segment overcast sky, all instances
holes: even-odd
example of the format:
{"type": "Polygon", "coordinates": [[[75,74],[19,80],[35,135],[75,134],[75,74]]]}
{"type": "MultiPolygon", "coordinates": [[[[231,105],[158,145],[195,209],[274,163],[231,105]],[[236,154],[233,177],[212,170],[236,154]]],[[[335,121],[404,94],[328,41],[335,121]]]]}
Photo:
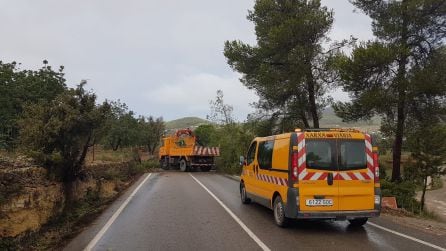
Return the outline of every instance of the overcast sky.
{"type": "MultiPolygon", "coordinates": [[[[209,114],[209,100],[214,99],[217,89],[223,90],[226,103],[234,106],[234,116],[242,122],[253,109],[248,105],[259,98],[239,82],[240,75],[233,72],[227,64],[222,52],[224,41],[238,39],[255,45],[254,25],[246,19],[247,11],[253,7],[254,0],[187,0],[134,0],[122,1],[112,0],[76,1],[54,0],[0,0],[0,60],[5,62],[16,61],[22,63],[22,68],[38,69],[46,58],[54,68],[64,64],[68,85],[73,87],[83,79],[88,79],[88,88],[94,90],[98,95],[100,100],[109,99],[115,100],[119,99],[140,115],[163,116],[166,121],[186,116],[196,116],[204,118],[209,114]]],[[[340,40],[353,35],[363,41],[372,38],[369,18],[361,13],[353,13],[354,7],[346,0],[322,0],[323,4],[335,10],[335,22],[330,36],[335,40],[340,40]]],[[[347,95],[338,91],[332,94],[337,99],[345,100],[347,95]]]]}

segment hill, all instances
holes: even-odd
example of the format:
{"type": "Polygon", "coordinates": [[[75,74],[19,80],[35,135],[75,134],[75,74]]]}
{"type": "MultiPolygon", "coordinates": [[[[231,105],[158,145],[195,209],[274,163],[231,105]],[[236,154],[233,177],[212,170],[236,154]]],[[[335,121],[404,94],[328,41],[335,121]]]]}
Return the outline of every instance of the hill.
{"type": "Polygon", "coordinates": [[[203,124],[210,124],[210,122],[204,119],[203,119],[196,117],[186,117],[182,118],[166,122],[166,129],[174,129],[187,128],[191,128],[196,127],[203,124]]]}
{"type": "Polygon", "coordinates": [[[327,107],[323,112],[320,122],[321,127],[357,127],[368,131],[372,130],[377,130],[380,126],[380,118],[376,116],[371,119],[372,120],[366,121],[361,121],[350,123],[343,122],[342,119],[337,116],[336,115],[332,107],[327,107]]]}
{"type": "MultiPolygon", "coordinates": [[[[380,126],[380,117],[374,117],[368,121],[361,121],[350,123],[342,122],[342,119],[336,116],[332,107],[327,107],[323,112],[320,122],[321,127],[356,127],[368,131],[372,131],[377,130],[380,126]]],[[[166,129],[170,130],[174,129],[187,128],[194,128],[200,125],[205,124],[210,124],[211,122],[207,120],[201,118],[195,117],[186,117],[166,122],[166,129]]]]}

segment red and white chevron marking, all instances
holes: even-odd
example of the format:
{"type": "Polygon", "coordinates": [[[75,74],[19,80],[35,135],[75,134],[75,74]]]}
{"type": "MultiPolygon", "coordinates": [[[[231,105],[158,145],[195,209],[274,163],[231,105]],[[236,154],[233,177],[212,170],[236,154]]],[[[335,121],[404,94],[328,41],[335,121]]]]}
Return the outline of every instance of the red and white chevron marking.
{"type": "Polygon", "coordinates": [[[219,156],[220,154],[219,147],[210,147],[196,146],[195,145],[193,154],[196,155],[202,155],[215,156],[219,156]]]}
{"type": "Polygon", "coordinates": [[[271,183],[276,184],[276,185],[287,186],[288,180],[284,178],[277,177],[261,174],[256,174],[257,179],[260,180],[271,183]]]}
{"type": "MultiPolygon", "coordinates": [[[[369,180],[374,178],[373,169],[373,164],[372,149],[371,138],[369,134],[365,134],[365,141],[367,160],[367,171],[354,171],[336,172],[332,172],[333,174],[334,180],[369,180]]],[[[299,180],[327,180],[328,172],[321,171],[319,172],[310,172],[306,167],[306,157],[305,142],[304,133],[298,133],[298,172],[299,180]]]]}
{"type": "Polygon", "coordinates": [[[369,134],[365,134],[365,143],[366,149],[367,167],[367,175],[370,179],[374,179],[374,169],[373,152],[371,140],[371,136],[369,134]]]}

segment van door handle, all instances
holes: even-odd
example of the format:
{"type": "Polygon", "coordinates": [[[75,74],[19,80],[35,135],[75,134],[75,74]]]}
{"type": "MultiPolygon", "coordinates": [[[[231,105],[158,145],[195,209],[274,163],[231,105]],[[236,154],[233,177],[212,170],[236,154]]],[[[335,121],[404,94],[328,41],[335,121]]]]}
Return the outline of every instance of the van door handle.
{"type": "Polygon", "coordinates": [[[327,182],[327,184],[331,186],[332,184],[333,186],[333,173],[328,173],[327,182]]]}

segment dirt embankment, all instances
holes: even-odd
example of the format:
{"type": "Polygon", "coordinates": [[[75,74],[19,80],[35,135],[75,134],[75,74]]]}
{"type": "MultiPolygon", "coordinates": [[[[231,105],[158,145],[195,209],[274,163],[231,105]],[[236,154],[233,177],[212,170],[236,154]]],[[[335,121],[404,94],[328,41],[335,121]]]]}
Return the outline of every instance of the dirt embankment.
{"type": "MultiPolygon", "coordinates": [[[[43,225],[61,213],[65,201],[63,183],[52,180],[44,168],[32,166],[6,168],[3,166],[0,170],[0,238],[11,237],[16,237],[24,233],[38,230],[43,225]]],[[[129,180],[129,163],[113,163],[111,164],[103,164],[87,167],[88,176],[84,179],[74,184],[74,195],[77,199],[81,199],[92,194],[101,199],[111,198],[127,187],[129,183],[122,180],[129,180]]]]}

